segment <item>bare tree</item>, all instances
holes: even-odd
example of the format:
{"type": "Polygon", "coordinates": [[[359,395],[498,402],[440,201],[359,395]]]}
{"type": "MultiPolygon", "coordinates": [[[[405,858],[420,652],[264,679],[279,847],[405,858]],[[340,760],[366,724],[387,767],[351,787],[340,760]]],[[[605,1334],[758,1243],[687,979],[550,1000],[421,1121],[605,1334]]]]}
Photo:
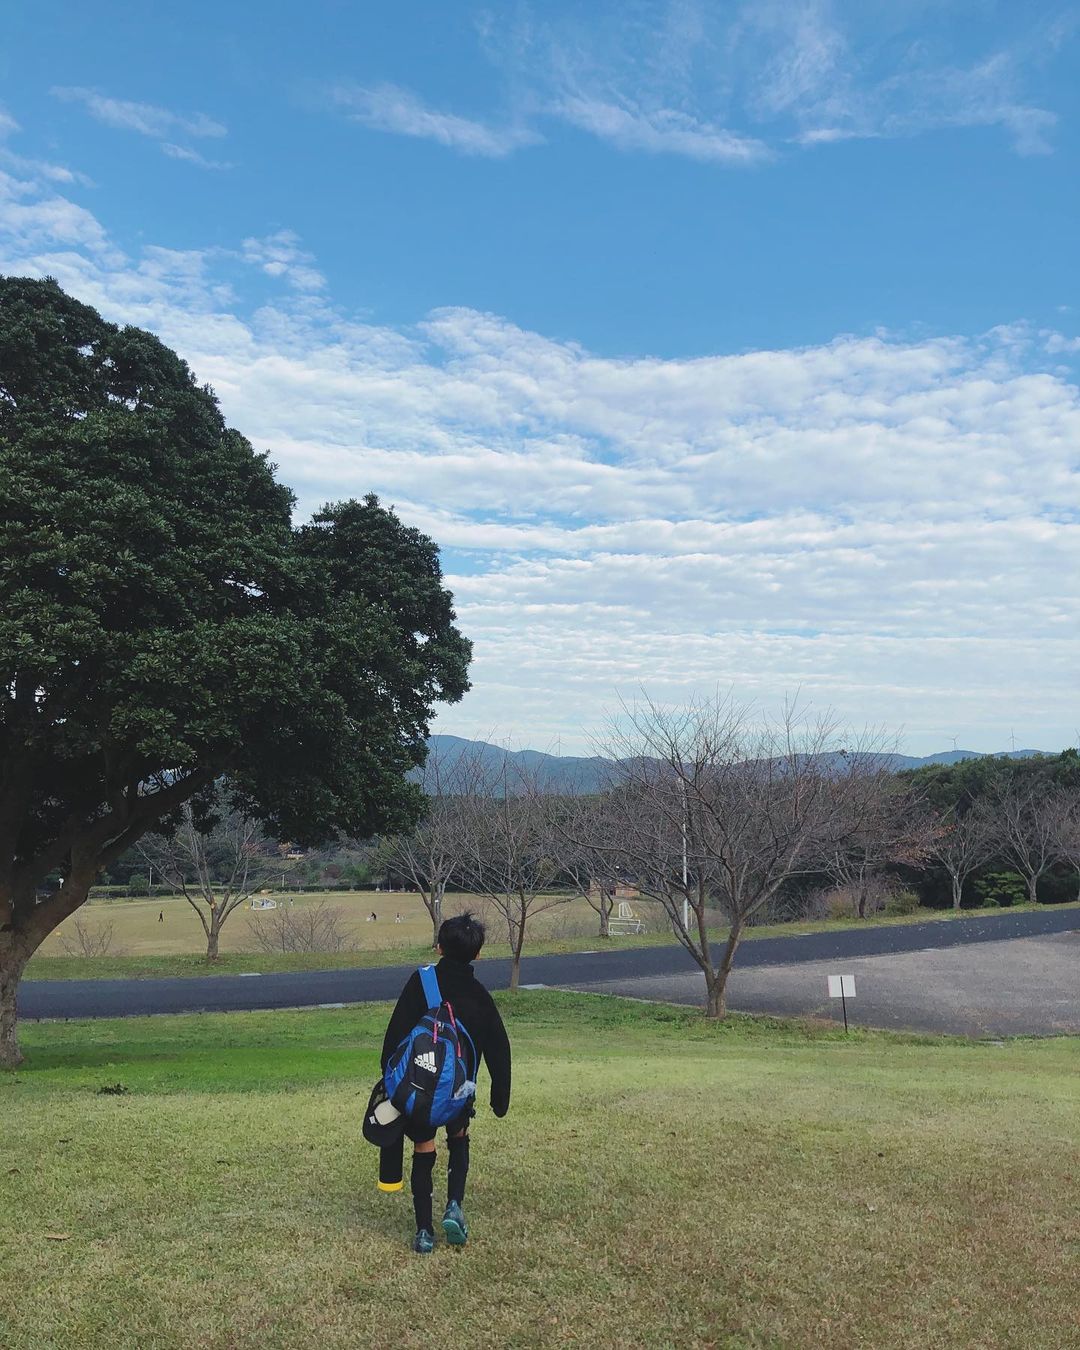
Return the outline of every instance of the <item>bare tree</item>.
{"type": "Polygon", "coordinates": [[[960,911],[964,885],[969,876],[988,860],[993,851],[992,821],[984,805],[977,802],[961,814],[954,805],[930,823],[928,855],[946,871],[950,880],[953,909],[960,911]]]}
{"type": "Polygon", "coordinates": [[[1014,775],[993,793],[991,801],[996,827],[1000,833],[1002,856],[1020,872],[1026,883],[1029,903],[1038,904],[1038,881],[1061,857],[1059,823],[1063,808],[1061,791],[1045,783],[1020,781],[1014,775]]]}
{"type": "Polygon", "coordinates": [[[573,895],[582,897],[598,916],[598,936],[603,939],[610,938],[610,921],[620,880],[618,865],[613,863],[607,849],[593,842],[601,831],[605,808],[602,799],[594,794],[578,796],[567,794],[546,798],[549,846],[558,874],[558,881],[568,886],[573,895]]]}
{"type": "Polygon", "coordinates": [[[249,931],[258,949],[267,952],[289,952],[335,953],[353,950],[355,946],[355,932],[347,924],[347,912],[344,907],[327,905],[324,900],[314,904],[293,908],[279,905],[273,910],[259,911],[249,916],[249,931]]]}
{"type": "Polygon", "coordinates": [[[810,868],[828,846],[837,844],[861,823],[857,804],[868,800],[860,780],[879,769],[869,752],[839,755],[836,725],[827,717],[812,722],[789,703],[776,720],[754,718],[751,709],[720,695],[671,712],[647,698],[624,711],[611,729],[605,750],[613,764],[611,784],[604,796],[605,815],[594,841],[645,895],[662,903],[677,937],[705,975],[707,1015],[725,1016],[727,983],[742,933],[786,881],[810,868]],[[709,942],[710,910],[722,908],[731,926],[717,962],[709,942]]]}
{"type": "Polygon", "coordinates": [[[206,958],[209,963],[218,960],[220,932],[229,917],[284,866],[271,842],[267,840],[257,822],[235,810],[224,810],[217,824],[208,832],[201,830],[190,802],[182,805],[180,825],[172,836],[150,835],[139,842],[139,850],[148,863],[184,897],[198,916],[207,941],[206,958]]]}
{"type": "Polygon", "coordinates": [[[460,874],[469,887],[489,902],[504,921],[511,950],[511,991],[518,990],[521,960],[529,921],[539,914],[569,901],[567,893],[552,895],[549,891],[557,871],[552,848],[548,799],[524,766],[505,755],[502,760],[485,766],[478,758],[470,765],[469,790],[462,802],[462,837],[464,845],[460,874]]]}
{"type": "Polygon", "coordinates": [[[1074,870],[1077,880],[1077,900],[1080,901],[1080,796],[1063,789],[1057,792],[1057,807],[1054,817],[1055,851],[1059,859],[1067,864],[1074,870]]]}
{"type": "Polygon", "coordinates": [[[422,773],[421,785],[425,795],[425,814],[412,831],[387,839],[380,853],[383,859],[410,882],[420,895],[432,923],[432,947],[436,946],[443,915],[443,903],[446,887],[461,868],[465,846],[463,831],[465,807],[475,774],[473,764],[464,754],[444,760],[430,752],[422,773]]]}
{"type": "Polygon", "coordinates": [[[115,956],[123,954],[123,948],[113,945],[114,933],[114,925],[111,921],[94,925],[82,916],[76,916],[69,927],[61,929],[58,934],[61,946],[68,956],[95,957],[111,954],[115,956]]]}
{"type": "Polygon", "coordinates": [[[821,866],[836,886],[847,890],[853,898],[855,912],[860,919],[865,919],[888,893],[888,888],[876,884],[886,869],[899,863],[919,864],[932,846],[934,830],[907,786],[901,783],[880,756],[864,751],[856,755],[844,752],[835,768],[846,780],[847,790],[842,799],[843,816],[834,837],[823,840],[821,866]]]}

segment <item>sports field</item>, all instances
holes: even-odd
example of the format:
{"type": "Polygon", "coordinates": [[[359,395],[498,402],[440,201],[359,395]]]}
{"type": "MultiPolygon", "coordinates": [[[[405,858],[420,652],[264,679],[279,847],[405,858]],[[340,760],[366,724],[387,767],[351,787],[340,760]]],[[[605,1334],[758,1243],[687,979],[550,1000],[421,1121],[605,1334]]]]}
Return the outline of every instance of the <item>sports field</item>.
{"type": "Polygon", "coordinates": [[[293,1350],[297,1347],[713,1347],[1054,1350],[1080,1344],[1076,1210],[1080,1162],[1080,1040],[979,1044],[818,1030],[737,1018],[712,1026],[691,1011],[543,991],[501,998],[516,1050],[514,1100],[507,1120],[478,1116],[466,1209],[474,1232],[465,1251],[411,1256],[408,1197],[375,1191],[375,1153],[359,1139],[358,1121],[374,1071],[386,1007],[26,1026],[27,1068],[1,1079],[4,1149],[0,1181],[0,1343],[8,1350],[173,1350],[293,1350]]]}
{"type": "MultiPolygon", "coordinates": [[[[357,951],[378,951],[431,943],[431,922],[418,894],[411,892],[313,892],[283,891],[255,898],[301,909],[320,904],[342,910],[341,926],[357,951]]],[[[150,900],[94,899],[75,916],[92,928],[112,925],[112,954],[134,956],[195,954],[205,952],[206,941],[196,913],[182,895],[150,900]]],[[[534,916],[528,931],[539,940],[592,935],[598,930],[598,916],[583,899],[578,898],[534,916]]],[[[232,914],[221,931],[221,952],[250,952],[258,949],[251,927],[262,917],[246,905],[232,914]]],[[[485,915],[493,940],[505,939],[505,925],[488,901],[465,895],[448,895],[444,907],[447,915],[468,907],[485,915]]],[[[650,929],[671,931],[663,921],[661,907],[645,901],[633,901],[633,910],[650,929]]],[[[47,938],[40,949],[43,956],[64,955],[63,935],[74,923],[70,920],[47,938]]],[[[75,937],[68,931],[69,943],[75,937]]]]}

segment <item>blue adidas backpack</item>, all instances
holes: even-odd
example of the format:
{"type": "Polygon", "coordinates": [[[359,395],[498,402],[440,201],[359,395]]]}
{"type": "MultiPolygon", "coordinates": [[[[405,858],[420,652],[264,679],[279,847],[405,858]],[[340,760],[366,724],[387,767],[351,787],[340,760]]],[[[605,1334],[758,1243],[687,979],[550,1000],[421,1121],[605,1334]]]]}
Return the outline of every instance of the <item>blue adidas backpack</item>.
{"type": "Polygon", "coordinates": [[[403,1038],[389,1059],[384,1075],[385,1091],[392,1104],[417,1127],[434,1130],[454,1120],[468,1105],[476,1090],[475,1077],[477,1058],[475,1046],[465,1027],[457,1021],[451,1005],[443,1000],[434,966],[428,965],[419,969],[428,1011],[412,1030],[403,1038]]]}

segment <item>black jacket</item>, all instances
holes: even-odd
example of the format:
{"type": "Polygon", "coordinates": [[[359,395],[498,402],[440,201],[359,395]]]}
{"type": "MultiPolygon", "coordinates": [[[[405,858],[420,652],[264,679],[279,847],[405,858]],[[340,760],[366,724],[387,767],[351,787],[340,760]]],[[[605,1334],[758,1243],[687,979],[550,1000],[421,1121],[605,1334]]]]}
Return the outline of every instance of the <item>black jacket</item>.
{"type": "MultiPolygon", "coordinates": [[[[486,1064],[491,1081],[490,1104],[494,1114],[501,1118],[508,1110],[511,1087],[511,1055],[509,1039],[499,1012],[489,992],[475,977],[472,965],[444,957],[437,963],[436,970],[443,999],[451,1004],[456,1019],[465,1027],[486,1064]]],[[[381,1062],[383,1070],[396,1047],[428,1010],[420,975],[415,971],[403,988],[385,1033],[381,1062]]]]}

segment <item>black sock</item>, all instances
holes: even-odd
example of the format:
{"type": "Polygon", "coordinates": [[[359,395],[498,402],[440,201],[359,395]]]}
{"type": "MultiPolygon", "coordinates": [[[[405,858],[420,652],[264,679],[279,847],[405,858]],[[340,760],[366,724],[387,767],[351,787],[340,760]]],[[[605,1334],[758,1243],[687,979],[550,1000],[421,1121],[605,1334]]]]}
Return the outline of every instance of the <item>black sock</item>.
{"type": "Polygon", "coordinates": [[[448,1201],[456,1201],[459,1205],[463,1204],[470,1155],[469,1144],[469,1135],[458,1136],[448,1139],[449,1158],[448,1171],[448,1201]]]}
{"type": "Polygon", "coordinates": [[[432,1177],[436,1154],[432,1152],[415,1152],[413,1156],[411,1175],[411,1187],[417,1231],[424,1229],[431,1231],[433,1227],[432,1208],[432,1177]]]}

